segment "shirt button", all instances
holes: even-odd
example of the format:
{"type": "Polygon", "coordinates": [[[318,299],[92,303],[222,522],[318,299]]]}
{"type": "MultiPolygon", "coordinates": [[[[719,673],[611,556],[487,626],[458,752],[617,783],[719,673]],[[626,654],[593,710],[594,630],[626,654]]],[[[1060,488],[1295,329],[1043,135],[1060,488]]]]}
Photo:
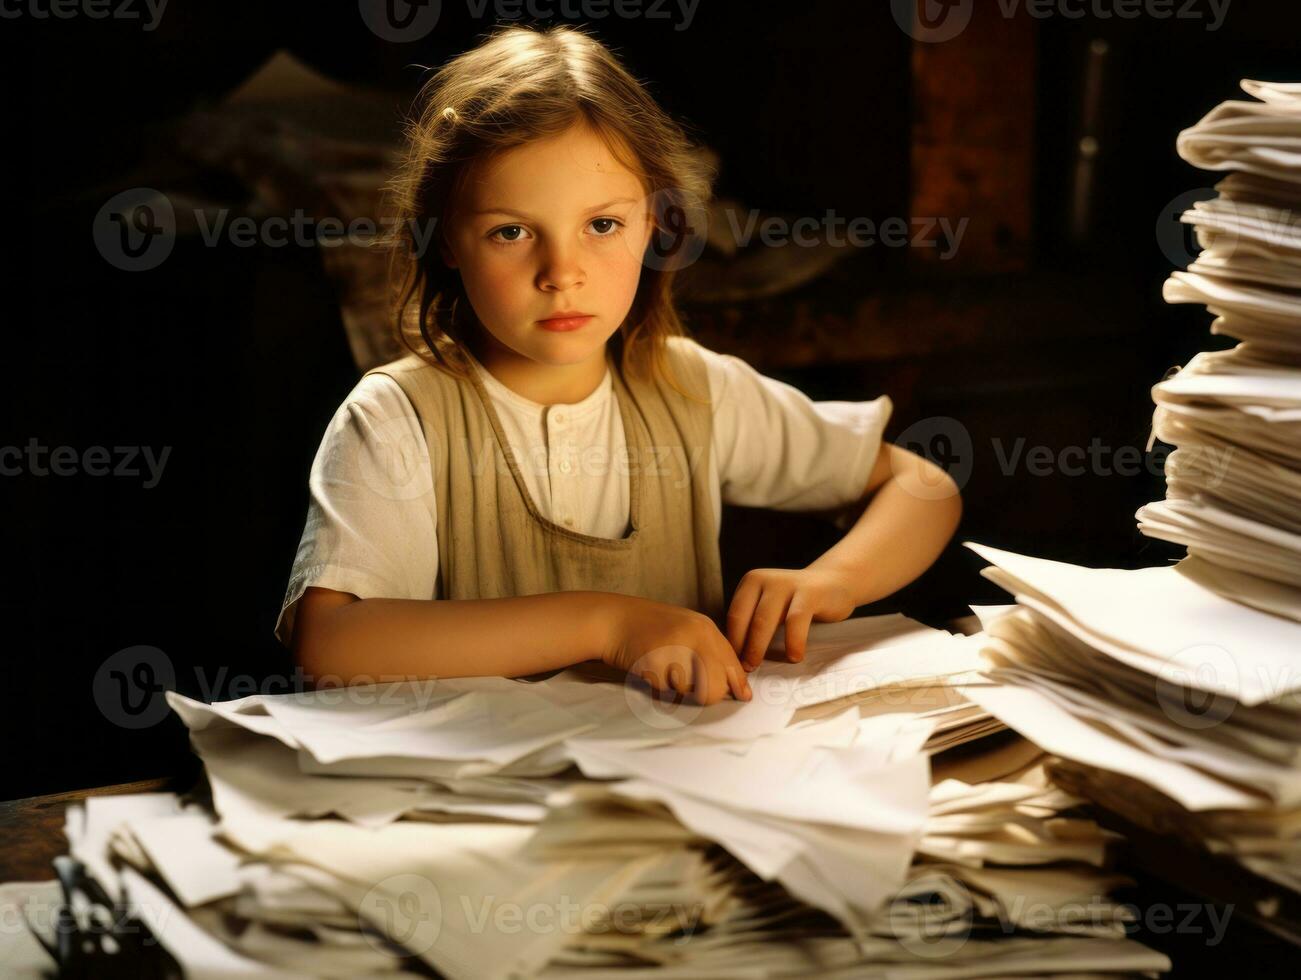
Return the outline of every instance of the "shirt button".
{"type": "Polygon", "coordinates": [[[560,467],[561,472],[565,473],[569,473],[572,468],[571,463],[567,460],[561,462],[560,467]]]}
{"type": "Polygon", "coordinates": [[[563,522],[566,526],[573,527],[574,523],[574,519],[571,517],[566,517],[563,522]]]}
{"type": "Polygon", "coordinates": [[[564,413],[558,413],[553,416],[555,422],[562,423],[565,421],[565,417],[564,413]]]}

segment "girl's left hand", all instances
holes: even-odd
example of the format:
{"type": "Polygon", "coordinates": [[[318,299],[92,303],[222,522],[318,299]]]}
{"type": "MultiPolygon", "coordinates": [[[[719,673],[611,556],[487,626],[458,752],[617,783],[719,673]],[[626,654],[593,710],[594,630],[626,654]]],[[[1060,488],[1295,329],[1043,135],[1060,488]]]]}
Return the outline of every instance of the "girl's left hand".
{"type": "Polygon", "coordinates": [[[746,670],[751,672],[761,663],[778,625],[785,620],[785,650],[790,663],[803,660],[810,621],[838,622],[847,618],[855,607],[852,591],[842,573],[830,570],[806,568],[801,570],[762,568],[748,571],[738,584],[729,609],[726,623],[727,637],[746,670]]]}

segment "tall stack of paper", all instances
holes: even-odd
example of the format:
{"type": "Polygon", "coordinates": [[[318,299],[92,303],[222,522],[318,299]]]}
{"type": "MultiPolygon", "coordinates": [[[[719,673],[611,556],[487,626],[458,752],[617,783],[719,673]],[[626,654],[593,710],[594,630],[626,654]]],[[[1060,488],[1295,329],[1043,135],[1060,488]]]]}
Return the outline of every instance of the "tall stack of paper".
{"type": "Polygon", "coordinates": [[[204,763],[210,799],[153,794],[92,799],[67,815],[70,848],[110,895],[127,899],[190,976],[313,976],[724,977],[852,975],[874,966],[901,978],[1163,970],[1170,961],[1126,938],[1124,912],[1105,897],[1118,880],[1104,869],[1108,832],[1062,813],[1077,801],[1044,781],[1041,756],[946,763],[931,786],[930,753],[990,729],[990,714],[959,695],[935,704],[936,689],[977,678],[981,643],[893,616],[814,625],[802,664],[768,661],[750,677],[753,701],[666,707],[638,685],[606,682],[579,668],[537,682],[484,678],[391,684],[206,704],[168,693],[204,763]],[[1027,916],[1021,891],[1032,897],[1036,912],[1027,916]]]}
{"type": "Polygon", "coordinates": [[[987,619],[986,676],[994,685],[966,687],[966,695],[1048,752],[1099,771],[1099,784],[1107,785],[1106,773],[1146,785],[1152,798],[1165,801],[1151,813],[1182,814],[1178,822],[1209,849],[1234,856],[1260,874],[1293,888],[1301,884],[1301,624],[1222,597],[1177,566],[1131,570],[1084,568],[968,544],[992,564],[981,573],[1016,596],[1017,606],[987,619]]]}
{"type": "Polygon", "coordinates": [[[1233,171],[1216,185],[1218,197],[1196,204],[1180,218],[1194,227],[1202,250],[1186,272],[1174,271],[1163,287],[1166,301],[1201,303],[1217,316],[1211,330],[1243,341],[1231,350],[1198,353],[1179,373],[1155,386],[1154,435],[1177,447],[1167,458],[1167,499],[1146,505],[1136,513],[1142,533],[1186,545],[1194,573],[1212,589],[1263,609],[1301,621],[1301,85],[1242,81],[1244,90],[1264,101],[1226,101],[1178,137],[1177,150],[1186,161],[1208,169],[1233,171]]]}

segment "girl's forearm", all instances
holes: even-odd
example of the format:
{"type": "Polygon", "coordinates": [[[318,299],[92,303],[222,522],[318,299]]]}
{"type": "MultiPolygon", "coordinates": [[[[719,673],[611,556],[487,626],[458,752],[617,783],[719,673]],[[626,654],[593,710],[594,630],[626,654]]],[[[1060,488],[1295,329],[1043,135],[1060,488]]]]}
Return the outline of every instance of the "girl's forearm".
{"type": "Polygon", "coordinates": [[[841,570],[854,593],[856,606],[865,605],[892,594],[918,578],[939,556],[957,528],[962,510],[958,487],[937,467],[927,480],[925,493],[909,484],[907,477],[893,476],[877,490],[853,526],[844,537],[808,567],[841,570]]]}
{"type": "Polygon", "coordinates": [[[601,659],[607,651],[610,633],[610,617],[618,596],[606,592],[570,591],[518,597],[466,600],[425,600],[378,598],[355,600],[322,613],[295,645],[298,664],[314,679],[345,684],[434,677],[490,676],[519,677],[567,667],[584,661],[601,659]]]}

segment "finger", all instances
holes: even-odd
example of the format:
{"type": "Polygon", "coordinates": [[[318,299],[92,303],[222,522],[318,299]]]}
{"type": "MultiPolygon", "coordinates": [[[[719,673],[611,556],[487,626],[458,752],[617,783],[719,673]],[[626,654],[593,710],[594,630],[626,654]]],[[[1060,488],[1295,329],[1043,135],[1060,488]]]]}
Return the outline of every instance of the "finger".
{"type": "Polygon", "coordinates": [[[734,649],[721,632],[715,629],[709,637],[710,644],[706,648],[722,667],[724,682],[724,695],[729,693],[737,700],[749,700],[752,695],[745,671],[734,649]]]}
{"type": "Polygon", "coordinates": [[[726,665],[725,670],[729,689],[735,700],[748,701],[752,699],[752,691],[745,672],[738,661],[731,664],[726,665]]]}
{"type": "Polygon", "coordinates": [[[692,671],[689,665],[679,660],[672,660],[666,668],[669,686],[677,693],[686,697],[691,691],[692,687],[692,671]]]}
{"type": "Polygon", "coordinates": [[[751,619],[762,592],[762,588],[759,579],[752,577],[741,581],[733,597],[727,617],[727,638],[735,654],[739,657],[742,651],[744,642],[751,619]]]}
{"type": "Polygon", "coordinates": [[[793,598],[785,617],[785,642],[787,658],[790,662],[797,663],[803,661],[806,651],[807,637],[812,617],[812,611],[793,598]]]}
{"type": "MultiPolygon", "coordinates": [[[[731,686],[728,676],[729,663],[717,657],[708,657],[709,691],[710,703],[714,704],[728,697],[731,692],[731,686]]],[[[729,658],[735,662],[735,655],[728,650],[729,658]]],[[[734,669],[740,672],[739,663],[734,669]]]]}
{"type": "Polygon", "coordinates": [[[695,660],[695,679],[694,696],[701,705],[711,705],[720,700],[726,688],[726,683],[721,666],[715,658],[697,653],[695,660]]]}
{"type": "Polygon", "coordinates": [[[719,633],[716,638],[716,645],[711,649],[722,669],[726,687],[724,693],[730,693],[736,700],[749,700],[752,695],[747,675],[734,651],[719,633]]]}
{"type": "Polygon", "coordinates": [[[754,665],[752,669],[762,662],[784,612],[788,599],[779,589],[774,587],[765,590],[752,617],[742,656],[743,663],[754,665]]]}
{"type": "Polygon", "coordinates": [[[677,661],[663,656],[647,657],[647,663],[640,671],[640,677],[651,686],[660,694],[668,694],[672,690],[683,691],[679,686],[683,679],[683,671],[677,661]]]}
{"type": "Polygon", "coordinates": [[[638,675],[651,689],[652,695],[656,697],[669,690],[667,675],[660,670],[652,667],[648,667],[641,670],[638,675]]]}
{"type": "Polygon", "coordinates": [[[633,674],[653,689],[658,691],[662,686],[659,677],[655,669],[650,666],[646,665],[638,668],[628,673],[633,674]]]}

